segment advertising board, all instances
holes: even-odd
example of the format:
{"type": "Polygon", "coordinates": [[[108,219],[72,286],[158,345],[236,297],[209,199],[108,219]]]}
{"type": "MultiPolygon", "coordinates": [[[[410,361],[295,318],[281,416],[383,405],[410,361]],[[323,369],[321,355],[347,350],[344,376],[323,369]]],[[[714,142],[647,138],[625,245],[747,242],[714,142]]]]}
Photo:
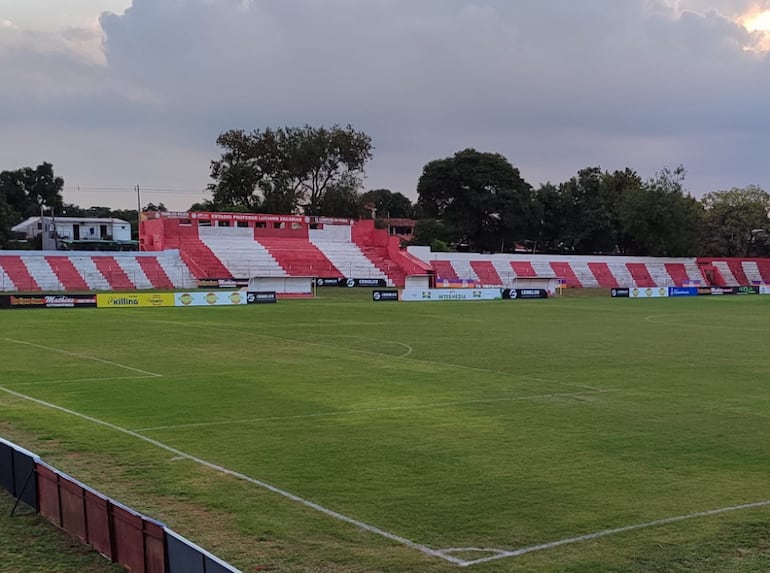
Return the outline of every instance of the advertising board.
{"type": "Polygon", "coordinates": [[[757,285],[749,285],[747,286],[741,286],[735,288],[735,295],[756,295],[760,294],[760,287],[757,285]]]}
{"type": "Polygon", "coordinates": [[[399,299],[398,290],[374,290],[372,293],[372,297],[373,301],[378,302],[387,302],[398,301],[399,299]]]}
{"type": "Polygon", "coordinates": [[[174,300],[174,294],[168,293],[101,293],[96,295],[96,303],[99,308],[135,308],[158,307],[172,307],[175,305],[174,300]]]}
{"type": "Polygon", "coordinates": [[[401,300],[414,302],[423,301],[466,301],[493,300],[502,298],[502,291],[498,288],[476,289],[440,289],[405,289],[401,291],[401,300]]]}
{"type": "Polygon", "coordinates": [[[610,292],[612,298],[630,298],[630,288],[613,288],[610,292]]]}
{"type": "Polygon", "coordinates": [[[630,291],[630,298],[659,298],[668,296],[668,289],[665,287],[648,287],[644,288],[632,288],[630,291]]]}
{"type": "Polygon", "coordinates": [[[246,296],[247,304],[268,304],[277,302],[277,295],[275,291],[249,291],[246,296]]]}
{"type": "Polygon", "coordinates": [[[323,287],[340,287],[353,288],[358,287],[369,288],[386,287],[387,283],[385,279],[377,278],[317,278],[315,282],[316,286],[323,287]]]}
{"type": "Polygon", "coordinates": [[[696,287],[669,287],[668,292],[668,297],[691,297],[698,296],[700,290],[696,287]]]}
{"type": "Polygon", "coordinates": [[[11,309],[37,309],[88,308],[93,308],[97,306],[96,294],[72,294],[61,295],[31,294],[19,294],[17,295],[4,295],[0,296],[0,308],[11,309]]]}
{"type": "Polygon", "coordinates": [[[216,292],[190,292],[176,293],[173,295],[175,306],[182,307],[205,306],[229,306],[247,304],[247,294],[240,291],[218,291],[216,292]]]}
{"type": "Polygon", "coordinates": [[[548,298],[548,291],[545,289],[533,289],[503,289],[502,294],[502,298],[507,300],[530,299],[544,299],[548,298]]]}
{"type": "Polygon", "coordinates": [[[198,288],[203,288],[207,289],[212,288],[238,288],[247,287],[249,280],[247,279],[239,279],[235,278],[223,279],[210,278],[206,279],[198,279],[197,284],[198,288]]]}

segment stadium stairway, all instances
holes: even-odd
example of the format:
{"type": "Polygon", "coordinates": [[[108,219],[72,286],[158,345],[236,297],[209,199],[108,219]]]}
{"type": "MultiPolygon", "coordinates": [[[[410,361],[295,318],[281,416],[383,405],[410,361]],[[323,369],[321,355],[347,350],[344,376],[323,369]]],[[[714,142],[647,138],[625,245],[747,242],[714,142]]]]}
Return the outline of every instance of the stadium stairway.
{"type": "Polygon", "coordinates": [[[138,266],[134,281],[137,289],[147,288],[164,289],[173,289],[175,285],[159,261],[157,257],[151,256],[142,256],[135,259],[127,259],[124,263],[124,267],[128,271],[127,265],[133,266],[134,260],[138,266]],[[146,277],[147,283],[140,283],[142,274],[146,277]],[[141,273],[137,272],[141,269],[141,273]]]}
{"type": "Polygon", "coordinates": [[[45,256],[46,260],[62,286],[61,290],[70,291],[88,291],[90,287],[76,268],[71,258],[66,256],[53,255],[45,256]]]}
{"type": "Polygon", "coordinates": [[[370,278],[381,279],[392,285],[392,283],[386,273],[379,268],[364,253],[359,246],[349,240],[329,240],[322,230],[310,230],[310,242],[321,251],[325,258],[329,260],[333,266],[347,278],[370,278]]]}
{"type": "Polygon", "coordinates": [[[257,240],[285,272],[288,276],[329,277],[343,278],[344,274],[327,258],[319,248],[307,239],[276,237],[259,237],[257,240]]]}
{"type": "Polygon", "coordinates": [[[135,286],[127,274],[117,262],[115,258],[111,256],[99,255],[101,256],[93,256],[92,258],[96,267],[105,278],[110,285],[111,289],[116,290],[134,290],[135,286]]]}
{"type": "Polygon", "coordinates": [[[189,267],[196,278],[232,278],[234,277],[213,250],[204,240],[205,235],[203,235],[204,228],[200,228],[201,236],[189,234],[180,238],[180,242],[179,246],[181,258],[189,267]]]}

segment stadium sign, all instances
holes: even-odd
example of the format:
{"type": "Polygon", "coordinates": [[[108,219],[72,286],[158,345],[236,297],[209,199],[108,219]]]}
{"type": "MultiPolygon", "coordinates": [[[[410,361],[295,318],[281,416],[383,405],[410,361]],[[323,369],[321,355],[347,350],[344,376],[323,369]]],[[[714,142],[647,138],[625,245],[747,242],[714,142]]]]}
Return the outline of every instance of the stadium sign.
{"type": "Polygon", "coordinates": [[[275,291],[248,291],[246,298],[247,304],[262,304],[277,303],[277,295],[275,291]]]}
{"type": "Polygon", "coordinates": [[[96,303],[99,308],[135,308],[158,307],[172,307],[175,305],[174,300],[174,295],[167,293],[101,293],[96,295],[96,303]]]}
{"type": "Polygon", "coordinates": [[[397,290],[374,290],[372,293],[372,297],[373,301],[378,302],[399,301],[399,295],[397,290]]]}
{"type": "Polygon", "coordinates": [[[502,299],[502,290],[498,288],[464,289],[444,289],[446,288],[431,289],[407,288],[401,291],[401,300],[414,302],[423,301],[473,301],[502,299]]]}
{"type": "Polygon", "coordinates": [[[4,295],[0,296],[0,308],[11,309],[22,309],[47,308],[51,309],[72,308],[95,308],[97,305],[97,299],[95,294],[57,295],[36,295],[4,295]]]}
{"type": "Polygon", "coordinates": [[[502,294],[502,298],[507,300],[528,299],[544,299],[548,298],[548,291],[545,289],[503,289],[502,294]]]}

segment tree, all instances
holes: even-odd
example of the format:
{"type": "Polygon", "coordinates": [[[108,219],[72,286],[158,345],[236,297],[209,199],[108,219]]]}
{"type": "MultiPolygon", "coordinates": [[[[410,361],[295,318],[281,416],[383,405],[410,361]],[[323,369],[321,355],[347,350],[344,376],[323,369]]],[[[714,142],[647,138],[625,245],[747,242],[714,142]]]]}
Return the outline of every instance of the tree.
{"type": "Polygon", "coordinates": [[[620,213],[623,229],[627,239],[628,250],[627,254],[645,256],[693,256],[697,254],[703,219],[703,209],[701,204],[684,190],[685,169],[680,166],[674,169],[665,168],[637,189],[632,189],[624,198],[621,204],[620,213]]]}
{"type": "Polygon", "coordinates": [[[452,242],[466,244],[473,250],[502,250],[528,235],[532,197],[530,185],[522,179],[518,171],[500,154],[478,152],[473,148],[456,153],[453,157],[433,161],[424,166],[418,185],[418,204],[427,219],[439,219],[450,232],[452,242]]]}
{"type": "Polygon", "coordinates": [[[409,218],[413,217],[414,213],[413,205],[409,198],[398,192],[395,193],[388,189],[374,189],[366,192],[361,195],[361,201],[363,205],[370,204],[375,210],[376,216],[390,218],[409,218]]]}
{"type": "Polygon", "coordinates": [[[336,125],[330,128],[306,126],[268,129],[247,133],[242,130],[231,130],[220,135],[216,143],[224,149],[221,159],[211,162],[211,177],[216,181],[208,187],[213,193],[213,201],[220,207],[236,206],[276,213],[294,213],[301,206],[307,215],[321,215],[324,196],[329,189],[353,183],[358,191],[366,162],[372,157],[371,137],[362,132],[355,131],[350,125],[343,127],[336,125]]]}
{"type": "Polygon", "coordinates": [[[705,210],[704,231],[702,244],[704,253],[710,256],[737,257],[744,257],[768,254],[767,241],[770,225],[768,218],[770,211],[770,195],[759,187],[754,185],[743,188],[735,188],[708,193],[701,199],[705,210]]]}
{"type": "Polygon", "coordinates": [[[55,176],[52,163],[44,162],[35,168],[27,167],[12,171],[0,171],[0,240],[4,246],[9,239],[11,227],[27,218],[41,214],[42,208],[51,208],[56,212],[61,212],[63,205],[62,191],[64,182],[62,178],[55,176]]]}
{"type": "Polygon", "coordinates": [[[561,241],[569,252],[577,254],[612,253],[618,252],[619,227],[618,206],[627,185],[639,177],[631,170],[612,173],[602,171],[600,167],[590,167],[580,170],[576,176],[560,186],[562,215],[561,220],[562,226],[561,241]]]}
{"type": "Polygon", "coordinates": [[[359,182],[352,180],[348,181],[343,178],[342,180],[329,187],[321,199],[320,210],[321,214],[325,216],[357,219],[360,218],[362,209],[361,198],[356,189],[359,182]]]}

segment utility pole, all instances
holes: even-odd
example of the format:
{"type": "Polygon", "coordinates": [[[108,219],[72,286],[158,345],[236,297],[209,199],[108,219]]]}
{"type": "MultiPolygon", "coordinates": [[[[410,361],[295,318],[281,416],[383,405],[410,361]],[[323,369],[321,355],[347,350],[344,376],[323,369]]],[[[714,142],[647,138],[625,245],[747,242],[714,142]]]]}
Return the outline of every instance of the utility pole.
{"type": "MultiPolygon", "coordinates": [[[[137,241],[139,238],[139,233],[141,221],[141,206],[140,187],[137,183],[135,187],[137,198],[137,218],[136,222],[137,228],[137,241]]],[[[141,250],[141,244],[140,247],[141,250]]]]}

